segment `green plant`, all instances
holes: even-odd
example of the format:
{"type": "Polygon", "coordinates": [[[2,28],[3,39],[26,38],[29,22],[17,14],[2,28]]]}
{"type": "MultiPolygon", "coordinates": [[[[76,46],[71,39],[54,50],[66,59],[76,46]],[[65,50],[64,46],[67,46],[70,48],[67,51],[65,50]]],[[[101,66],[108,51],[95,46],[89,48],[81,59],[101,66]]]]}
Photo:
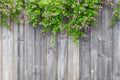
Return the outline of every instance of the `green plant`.
{"type": "Polygon", "coordinates": [[[18,22],[20,18],[19,17],[19,16],[22,11],[22,5],[23,7],[22,1],[18,0],[15,1],[11,0],[0,0],[0,25],[4,25],[8,27],[10,29],[9,21],[12,20],[15,22],[18,22]],[[18,20],[18,18],[19,18],[19,19],[18,20]]]}
{"type": "Polygon", "coordinates": [[[29,19],[28,19],[31,24],[33,24],[33,26],[43,26],[41,33],[52,32],[55,34],[58,32],[62,31],[66,29],[67,29],[68,35],[73,36],[74,38],[75,43],[77,40],[78,39],[82,37],[85,37],[85,35],[89,30],[90,32],[91,25],[92,25],[96,24],[94,23],[98,14],[98,11],[100,7],[100,4],[102,0],[85,0],[87,1],[82,0],[79,3],[77,0],[71,1],[73,0],[53,0],[55,1],[51,0],[47,1],[46,0],[36,1],[32,0],[34,1],[30,1],[26,2],[26,10],[29,10],[26,12],[29,17],[29,19]]]}
{"type": "MultiPolygon", "coordinates": [[[[96,18],[101,12],[101,8],[104,4],[108,3],[113,6],[113,4],[110,0],[110,2],[103,0],[26,0],[28,1],[24,0],[0,0],[0,24],[3,25],[7,26],[10,30],[10,27],[8,21],[9,20],[11,20],[17,23],[21,22],[21,19],[27,19],[28,22],[35,27],[42,27],[42,29],[40,33],[42,34],[51,32],[56,35],[57,33],[62,31],[67,30],[68,35],[73,36],[74,38],[74,42],[75,42],[80,38],[85,38],[87,33],[90,31],[91,27],[95,25],[96,18]]],[[[119,18],[120,18],[119,11],[120,1],[113,13],[114,17],[112,19],[111,25],[112,27],[119,18]]]]}
{"type": "Polygon", "coordinates": [[[119,13],[120,9],[120,1],[119,1],[113,12],[113,15],[112,20],[110,25],[113,26],[114,26],[116,22],[120,19],[120,13],[119,15],[120,11],[119,13]]]}

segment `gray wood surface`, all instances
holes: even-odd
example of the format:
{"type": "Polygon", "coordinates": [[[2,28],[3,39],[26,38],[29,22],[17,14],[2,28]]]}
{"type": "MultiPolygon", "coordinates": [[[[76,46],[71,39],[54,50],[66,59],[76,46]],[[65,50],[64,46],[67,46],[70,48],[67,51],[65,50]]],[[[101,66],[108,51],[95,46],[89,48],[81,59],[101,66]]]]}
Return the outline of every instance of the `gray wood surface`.
{"type": "MultiPolygon", "coordinates": [[[[116,22],[118,23],[114,26],[113,31],[113,50],[112,48],[113,52],[113,80],[119,80],[120,78],[120,57],[119,59],[120,55],[120,43],[119,42],[120,38],[119,33],[120,35],[120,22],[116,22]]],[[[114,3],[114,4],[118,3],[118,0],[115,0],[114,3]]]]}
{"type": "MultiPolygon", "coordinates": [[[[27,23],[25,21],[23,25],[12,23],[11,21],[11,30],[9,30],[4,26],[0,26],[0,80],[120,80],[120,24],[119,20],[113,28],[109,26],[112,15],[112,9],[108,8],[108,6],[103,6],[103,11],[101,15],[97,17],[96,24],[97,22],[97,27],[93,28],[91,28],[91,32],[88,32],[86,40],[79,40],[78,45],[78,46],[73,43],[72,37],[66,35],[66,31],[57,34],[57,36],[54,43],[54,46],[51,45],[51,41],[53,34],[50,33],[42,37],[39,33],[41,29],[41,27],[33,27],[27,23]]],[[[114,0],[114,4],[116,4],[118,0],[114,0]]]]}
{"type": "Polygon", "coordinates": [[[79,57],[80,64],[80,68],[79,66],[80,70],[80,80],[91,80],[91,60],[90,47],[90,37],[88,36],[89,37],[85,40],[80,40],[80,52],[79,50],[80,54],[80,59],[79,57]]]}
{"type": "Polygon", "coordinates": [[[47,50],[47,76],[48,78],[46,79],[51,80],[56,80],[58,75],[57,74],[57,67],[58,63],[57,65],[58,59],[57,55],[58,57],[57,45],[57,38],[55,39],[53,39],[53,35],[52,34],[48,34],[50,35],[47,35],[47,43],[46,41],[47,45],[46,43],[47,47],[46,46],[47,50]],[[51,40],[53,40],[54,45],[52,45],[51,40]]]}
{"type": "Polygon", "coordinates": [[[70,37],[68,37],[68,80],[79,80],[79,46],[77,47],[73,42],[72,38],[70,37]]]}
{"type": "Polygon", "coordinates": [[[66,39],[68,39],[65,32],[61,32],[58,36],[58,80],[68,80],[68,63],[67,65],[68,61],[68,40],[66,39]]]}
{"type": "Polygon", "coordinates": [[[0,24],[0,80],[2,80],[2,26],[0,24]]]}
{"type": "Polygon", "coordinates": [[[102,56],[101,60],[102,64],[101,62],[101,72],[102,70],[101,75],[102,79],[104,80],[109,79],[107,80],[112,80],[112,27],[109,26],[110,24],[112,12],[112,9],[108,8],[108,6],[104,6],[102,17],[102,28],[101,26],[102,30],[101,32],[102,38],[102,47],[101,58],[102,56]]]}

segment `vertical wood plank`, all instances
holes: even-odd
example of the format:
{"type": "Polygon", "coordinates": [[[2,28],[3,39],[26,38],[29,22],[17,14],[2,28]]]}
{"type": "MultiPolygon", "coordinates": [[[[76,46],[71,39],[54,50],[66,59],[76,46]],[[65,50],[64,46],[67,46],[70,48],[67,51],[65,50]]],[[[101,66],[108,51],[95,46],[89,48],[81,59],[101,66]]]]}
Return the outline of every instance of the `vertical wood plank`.
{"type": "Polygon", "coordinates": [[[92,28],[91,33],[91,47],[90,45],[91,49],[91,80],[97,80],[97,57],[98,59],[97,54],[98,54],[97,47],[97,28],[92,28]]]}
{"type": "Polygon", "coordinates": [[[97,17],[97,19],[96,23],[97,23],[96,27],[92,27],[91,30],[91,37],[90,35],[91,39],[91,47],[90,45],[91,51],[90,49],[91,53],[91,80],[101,80],[101,56],[100,58],[101,50],[101,24],[102,26],[101,21],[102,23],[101,19],[102,21],[102,16],[101,15],[97,17]]]}
{"type": "Polygon", "coordinates": [[[2,80],[9,80],[9,70],[7,69],[11,69],[9,67],[9,59],[7,54],[8,52],[8,41],[7,40],[8,36],[7,32],[8,34],[6,27],[4,26],[2,26],[2,80]],[[6,60],[7,58],[7,62],[6,60]],[[4,33],[3,34],[3,32],[4,32],[4,33]],[[6,45],[7,45],[7,46],[6,47],[6,45]]]}
{"type": "MultiPolygon", "coordinates": [[[[13,55],[13,32],[9,30],[4,26],[2,28],[2,37],[3,35],[2,41],[3,45],[2,43],[2,80],[12,80],[10,79],[14,80],[13,76],[14,74],[14,72],[10,70],[12,70],[12,67],[14,63],[12,62],[13,60],[12,61],[13,55]]],[[[12,25],[11,27],[13,27],[12,25]]]]}
{"type": "Polygon", "coordinates": [[[53,36],[51,35],[53,34],[48,34],[47,39],[47,72],[48,76],[47,74],[48,78],[47,76],[48,79],[46,80],[57,80],[57,64],[58,60],[57,59],[58,54],[57,49],[57,39],[55,40],[54,45],[53,47],[50,43],[50,42],[53,36]]]}
{"type": "MultiPolygon", "coordinates": [[[[7,31],[11,34],[10,35],[9,38],[10,36],[9,41],[10,39],[9,44],[10,44],[9,49],[10,51],[8,53],[10,57],[10,64],[9,62],[10,66],[10,69],[9,67],[10,71],[10,79],[8,80],[16,80],[16,75],[18,75],[14,73],[16,73],[16,71],[15,65],[18,65],[16,64],[14,59],[18,59],[14,56],[18,53],[16,53],[14,52],[15,48],[14,50],[14,44],[16,44],[14,40],[14,37],[18,37],[16,36],[14,36],[14,31],[15,33],[14,26],[14,22],[12,21],[10,21],[11,31],[9,30],[7,31]],[[10,31],[11,32],[9,32],[9,31],[10,31]]],[[[15,34],[17,35],[17,33],[15,34]]],[[[15,47],[17,48],[17,46],[15,47]]],[[[17,30],[17,27],[16,28],[17,30]]],[[[18,49],[16,49],[16,50],[17,50],[18,49]]],[[[16,60],[16,61],[17,61],[18,60],[16,60]]]]}
{"type": "Polygon", "coordinates": [[[24,58],[25,52],[25,40],[24,36],[25,32],[25,28],[24,24],[22,25],[18,25],[18,79],[21,80],[25,80],[24,77],[25,73],[24,69],[25,59],[24,60],[25,56],[24,58]]]}
{"type": "Polygon", "coordinates": [[[79,47],[74,44],[71,36],[70,38],[69,36],[68,41],[68,80],[79,80],[79,47]]]}
{"type": "Polygon", "coordinates": [[[35,28],[29,25],[29,24],[25,23],[25,80],[35,80],[35,53],[36,55],[35,50],[35,37],[34,32],[35,34],[34,29],[35,28]]]}
{"type": "MultiPolygon", "coordinates": [[[[101,15],[96,19],[98,20],[97,27],[96,33],[97,32],[96,34],[97,38],[97,44],[95,43],[97,46],[95,49],[97,48],[97,53],[98,51],[97,56],[97,80],[102,80],[101,73],[101,66],[102,68],[101,63],[101,54],[102,48],[101,50],[102,45],[101,47],[102,43],[101,40],[102,42],[101,37],[102,32],[101,34],[102,26],[102,15],[101,15]]],[[[92,59],[92,52],[91,54],[91,61],[92,59]]],[[[94,44],[94,42],[93,44],[91,40],[91,45],[94,44]]],[[[91,32],[91,34],[92,34],[92,33],[91,32]]],[[[95,36],[95,33],[94,34],[95,36]]],[[[92,37],[91,38],[92,40],[92,37]]],[[[92,64],[91,65],[92,67],[92,64]]]]}
{"type": "MultiPolygon", "coordinates": [[[[120,35],[119,37],[120,31],[120,22],[117,22],[115,26],[113,28],[113,50],[112,48],[113,52],[113,65],[112,63],[113,67],[113,80],[119,80],[120,78],[120,53],[119,55],[120,51],[120,35]]],[[[116,4],[118,3],[118,0],[114,0],[114,4],[116,8],[116,4]]]]}
{"type": "Polygon", "coordinates": [[[82,40],[80,40],[80,52],[79,50],[80,56],[79,58],[80,64],[79,68],[80,66],[80,73],[79,77],[80,75],[80,80],[90,80],[91,78],[91,62],[90,64],[91,60],[90,47],[90,38],[88,35],[88,39],[84,41],[82,40]]]}
{"type": "Polygon", "coordinates": [[[101,72],[102,77],[101,75],[102,79],[103,80],[107,80],[105,79],[110,80],[112,80],[112,27],[110,27],[111,15],[112,11],[109,7],[108,9],[108,6],[104,6],[102,16],[102,33],[101,31],[102,35],[102,47],[101,58],[102,56],[101,60],[102,64],[101,62],[101,68],[102,74],[101,72]]]}
{"type": "Polygon", "coordinates": [[[46,38],[47,40],[46,36],[42,36],[38,33],[40,33],[40,29],[42,28],[37,27],[36,30],[36,80],[47,80],[47,52],[46,45],[47,47],[46,42],[47,44],[46,38]]]}
{"type": "Polygon", "coordinates": [[[0,80],[2,80],[2,26],[0,24],[0,80]]]}
{"type": "Polygon", "coordinates": [[[65,32],[61,32],[58,36],[58,80],[68,80],[68,40],[66,35],[65,32]]]}
{"type": "Polygon", "coordinates": [[[48,56],[47,58],[47,45],[48,47],[47,42],[47,36],[42,36],[40,40],[40,45],[41,43],[40,47],[41,45],[40,58],[40,79],[43,80],[49,80],[47,79],[48,77],[48,73],[47,75],[48,71],[47,73],[48,68],[47,70],[48,66],[47,68],[48,65],[47,60],[48,56]]]}
{"type": "MultiPolygon", "coordinates": [[[[41,78],[42,75],[39,73],[41,73],[41,69],[44,69],[40,67],[42,66],[40,65],[41,61],[41,55],[42,57],[41,49],[42,45],[41,44],[41,36],[39,34],[40,30],[41,29],[37,27],[36,30],[36,36],[35,34],[36,38],[36,50],[35,61],[36,71],[36,75],[35,76],[36,80],[44,80],[42,79],[41,78]]],[[[44,54],[45,54],[45,53],[44,52],[44,54]]]]}
{"type": "Polygon", "coordinates": [[[14,48],[14,51],[13,49],[14,55],[13,59],[14,65],[13,67],[14,71],[14,79],[17,80],[18,80],[18,68],[19,70],[18,65],[18,59],[19,61],[18,52],[19,54],[18,49],[18,42],[19,44],[18,39],[19,35],[18,31],[19,33],[18,28],[18,24],[13,23],[14,29],[13,27],[14,32],[13,37],[14,46],[13,44],[14,48]]]}

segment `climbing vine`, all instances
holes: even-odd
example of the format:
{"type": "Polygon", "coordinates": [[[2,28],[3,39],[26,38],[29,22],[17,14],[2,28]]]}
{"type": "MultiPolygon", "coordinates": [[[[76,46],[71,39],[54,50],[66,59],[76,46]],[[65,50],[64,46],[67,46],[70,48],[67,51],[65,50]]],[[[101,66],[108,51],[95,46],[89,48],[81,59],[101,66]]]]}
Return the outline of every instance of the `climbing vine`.
{"type": "Polygon", "coordinates": [[[0,0],[0,25],[3,25],[7,27],[10,29],[10,26],[9,23],[8,24],[9,20],[13,20],[14,22],[18,22],[20,18],[19,18],[21,13],[22,13],[22,6],[23,6],[22,2],[19,0],[18,1],[16,0],[16,1],[13,1],[13,0],[0,0]],[[18,19],[19,18],[19,19],[18,19]]]}
{"type": "MultiPolygon", "coordinates": [[[[29,23],[35,27],[42,27],[42,29],[40,32],[41,34],[45,34],[49,32],[53,32],[55,36],[58,32],[60,32],[66,30],[67,30],[68,35],[73,36],[75,42],[80,38],[85,38],[85,36],[91,29],[91,27],[95,25],[96,21],[96,17],[101,14],[102,8],[102,6],[108,3],[112,6],[113,6],[113,3],[111,1],[107,0],[0,0],[0,24],[3,25],[7,26],[10,30],[10,27],[8,21],[9,20],[11,20],[17,23],[20,23],[23,19],[28,21],[29,23]]],[[[114,26],[116,21],[120,18],[119,12],[120,2],[119,2],[115,9],[113,13],[113,17],[111,22],[111,26],[114,26]]]]}
{"type": "Polygon", "coordinates": [[[112,14],[113,14],[112,20],[110,25],[113,26],[114,26],[116,22],[120,19],[120,13],[119,15],[120,7],[120,1],[119,1],[114,10],[112,14]]]}

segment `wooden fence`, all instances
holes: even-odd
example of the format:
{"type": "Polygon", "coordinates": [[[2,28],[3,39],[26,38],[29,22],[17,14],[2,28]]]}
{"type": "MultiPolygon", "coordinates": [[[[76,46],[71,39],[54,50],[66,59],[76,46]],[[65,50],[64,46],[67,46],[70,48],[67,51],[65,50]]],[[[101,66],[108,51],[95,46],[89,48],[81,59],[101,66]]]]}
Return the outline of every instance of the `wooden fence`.
{"type": "Polygon", "coordinates": [[[4,26],[0,27],[0,80],[120,80],[120,25],[119,21],[114,27],[109,27],[109,23],[111,19],[112,10],[110,8],[109,10],[107,6],[105,7],[104,7],[102,15],[98,17],[98,23],[96,28],[92,28],[91,30],[92,30],[89,34],[87,39],[85,40],[80,40],[79,42],[79,46],[77,47],[73,42],[71,37],[67,37],[65,32],[58,34],[57,39],[55,42],[55,46],[53,47],[50,46],[50,41],[52,37],[52,35],[51,34],[44,36],[46,37],[41,37],[39,34],[40,28],[36,28],[32,27],[28,24],[18,25],[11,23],[11,30],[9,30],[5,27],[4,26]]]}

